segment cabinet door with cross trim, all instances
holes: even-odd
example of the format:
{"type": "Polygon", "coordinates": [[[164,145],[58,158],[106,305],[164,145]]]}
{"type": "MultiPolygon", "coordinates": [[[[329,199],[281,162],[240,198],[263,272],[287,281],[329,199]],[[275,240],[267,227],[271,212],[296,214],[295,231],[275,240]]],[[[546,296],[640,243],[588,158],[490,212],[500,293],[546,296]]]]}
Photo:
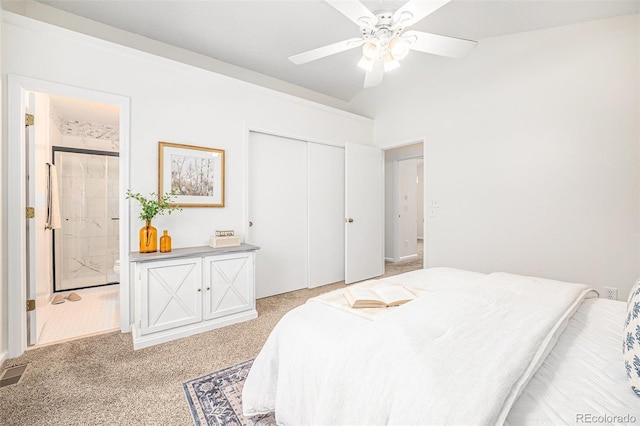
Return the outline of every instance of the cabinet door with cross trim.
{"type": "Polygon", "coordinates": [[[198,322],[202,320],[202,259],[198,257],[182,259],[159,261],[140,264],[140,322],[139,326],[140,334],[147,334],[169,329],[198,322]]]}
{"type": "Polygon", "coordinates": [[[253,308],[254,300],[253,276],[254,272],[254,254],[252,252],[204,257],[204,286],[203,290],[204,304],[204,319],[211,319],[243,311],[253,308]]]}

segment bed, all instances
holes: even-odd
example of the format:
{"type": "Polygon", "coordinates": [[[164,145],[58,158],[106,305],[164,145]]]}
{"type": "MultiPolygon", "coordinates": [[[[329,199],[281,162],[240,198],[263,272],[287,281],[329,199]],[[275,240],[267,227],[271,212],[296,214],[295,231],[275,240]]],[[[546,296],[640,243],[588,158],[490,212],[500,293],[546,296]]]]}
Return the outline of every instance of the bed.
{"type": "Polygon", "coordinates": [[[627,303],[601,299],[586,285],[502,273],[484,274],[448,268],[429,268],[386,278],[384,282],[403,285],[418,294],[419,298],[400,307],[356,310],[348,308],[340,290],[317,297],[286,314],[274,329],[254,363],[243,388],[243,410],[245,417],[274,412],[278,423],[286,425],[321,424],[488,424],[529,425],[590,423],[629,424],[640,422],[640,401],[628,384],[621,353],[622,329],[627,309],[627,303]]]}

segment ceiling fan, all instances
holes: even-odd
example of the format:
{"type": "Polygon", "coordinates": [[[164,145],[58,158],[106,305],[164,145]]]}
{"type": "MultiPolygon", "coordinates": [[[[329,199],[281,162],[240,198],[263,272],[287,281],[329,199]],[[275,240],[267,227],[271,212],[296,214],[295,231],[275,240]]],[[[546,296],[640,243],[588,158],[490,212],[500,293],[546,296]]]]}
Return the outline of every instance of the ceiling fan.
{"type": "Polygon", "coordinates": [[[376,86],[381,83],[385,72],[399,67],[399,62],[412,50],[455,58],[462,58],[471,51],[478,42],[417,31],[405,31],[405,29],[419,21],[446,4],[452,0],[410,0],[396,11],[384,10],[373,12],[368,9],[358,0],[324,0],[359,26],[362,36],[338,42],[289,57],[290,61],[298,65],[361,46],[364,54],[357,65],[367,71],[364,83],[365,88],[376,86]]]}

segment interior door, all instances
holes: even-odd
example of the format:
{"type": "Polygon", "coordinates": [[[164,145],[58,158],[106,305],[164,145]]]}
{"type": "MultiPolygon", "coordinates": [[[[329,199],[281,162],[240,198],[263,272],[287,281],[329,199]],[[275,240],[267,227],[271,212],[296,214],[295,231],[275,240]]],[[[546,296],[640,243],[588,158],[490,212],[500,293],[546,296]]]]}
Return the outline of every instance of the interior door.
{"type": "Polygon", "coordinates": [[[248,217],[250,222],[245,241],[260,247],[255,263],[256,297],[261,298],[307,287],[307,249],[308,239],[307,230],[308,224],[307,201],[307,144],[297,140],[251,131],[249,140],[248,201],[248,217]]]}
{"type": "MultiPolygon", "coordinates": [[[[35,93],[29,93],[25,115],[25,159],[26,163],[25,168],[26,173],[25,180],[25,199],[27,207],[35,207],[35,181],[35,125],[30,125],[26,118],[29,116],[34,117],[35,105],[35,93]]],[[[35,217],[29,218],[29,215],[26,221],[26,273],[27,299],[37,301],[36,258],[36,224],[35,217]]],[[[41,327],[38,326],[37,317],[37,310],[33,309],[27,313],[27,340],[29,346],[37,344],[41,327]]]]}
{"type": "Polygon", "coordinates": [[[347,284],[382,275],[384,271],[383,238],[384,223],[383,206],[383,154],[381,149],[369,146],[354,144],[346,144],[345,151],[345,280],[347,284]]]}

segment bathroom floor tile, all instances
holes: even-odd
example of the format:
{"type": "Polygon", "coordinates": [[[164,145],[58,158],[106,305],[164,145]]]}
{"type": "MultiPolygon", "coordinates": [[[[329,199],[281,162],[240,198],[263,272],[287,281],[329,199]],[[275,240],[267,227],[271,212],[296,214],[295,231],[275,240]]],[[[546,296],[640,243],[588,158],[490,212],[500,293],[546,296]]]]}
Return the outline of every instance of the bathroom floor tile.
{"type": "MultiPolygon", "coordinates": [[[[65,299],[65,302],[57,305],[48,304],[40,313],[46,319],[36,347],[56,342],[72,339],[120,328],[119,285],[109,286],[73,291],[81,296],[82,300],[74,302],[65,299]]],[[[66,297],[69,293],[68,291],[59,293],[66,297]]]]}

